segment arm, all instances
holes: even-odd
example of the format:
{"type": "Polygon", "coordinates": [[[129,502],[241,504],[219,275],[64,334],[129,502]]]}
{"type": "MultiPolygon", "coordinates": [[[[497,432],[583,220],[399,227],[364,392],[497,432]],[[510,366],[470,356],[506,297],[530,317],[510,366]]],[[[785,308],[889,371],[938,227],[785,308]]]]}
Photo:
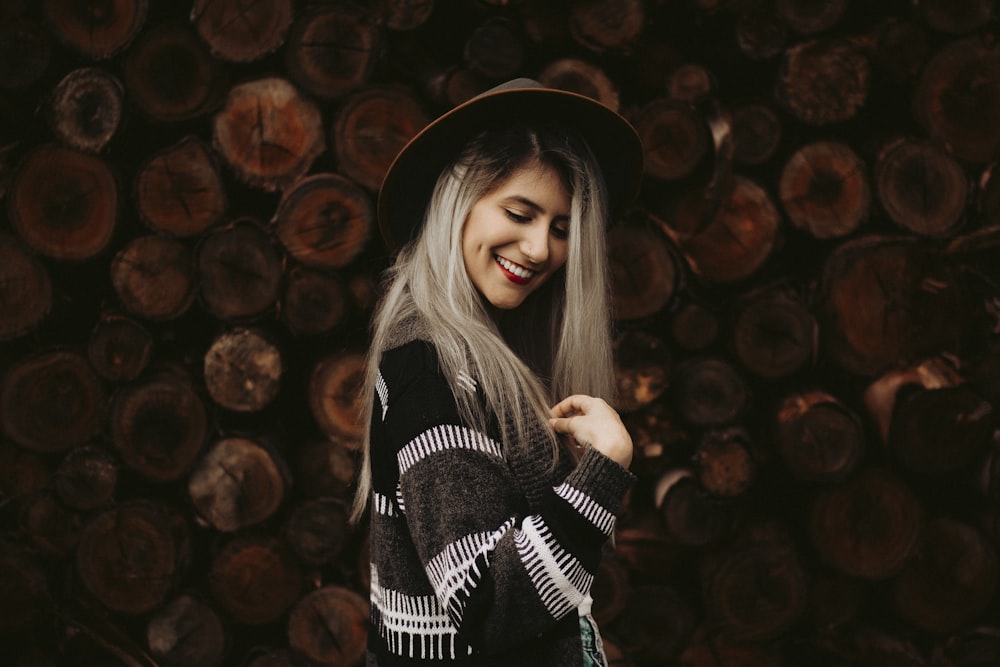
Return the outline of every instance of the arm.
{"type": "Polygon", "coordinates": [[[599,563],[601,547],[610,535],[621,498],[634,478],[620,465],[595,449],[586,452],[575,470],[563,480],[546,489],[540,502],[530,512],[497,439],[470,427],[459,418],[448,384],[430,360],[419,372],[392,387],[384,423],[387,439],[397,450],[400,479],[398,498],[414,543],[437,596],[464,640],[481,650],[493,653],[537,636],[561,618],[573,612],[588,593],[599,563]]]}

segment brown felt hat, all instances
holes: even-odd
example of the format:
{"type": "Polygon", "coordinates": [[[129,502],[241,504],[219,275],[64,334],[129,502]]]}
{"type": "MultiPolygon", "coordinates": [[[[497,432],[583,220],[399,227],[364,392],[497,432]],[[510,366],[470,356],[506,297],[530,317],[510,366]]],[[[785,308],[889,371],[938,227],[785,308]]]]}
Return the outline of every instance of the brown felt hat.
{"type": "Polygon", "coordinates": [[[383,236],[389,248],[396,249],[415,237],[439,174],[453,161],[464,145],[483,129],[513,122],[534,122],[555,123],[576,131],[587,141],[603,172],[612,216],[619,215],[637,194],[642,171],[643,148],[635,129],[620,115],[598,101],[575,93],[545,87],[533,79],[519,78],[501,84],[450,110],[427,125],[398,154],[385,176],[378,197],[378,221],[383,236]]]}

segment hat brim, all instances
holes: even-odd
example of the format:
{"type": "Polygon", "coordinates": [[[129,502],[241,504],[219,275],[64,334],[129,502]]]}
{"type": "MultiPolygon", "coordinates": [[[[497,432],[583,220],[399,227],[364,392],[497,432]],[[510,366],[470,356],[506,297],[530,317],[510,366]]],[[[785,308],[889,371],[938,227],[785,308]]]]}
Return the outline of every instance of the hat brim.
{"type": "Polygon", "coordinates": [[[637,195],[642,171],[643,148],[635,129],[617,113],[596,100],[572,92],[542,87],[532,80],[521,80],[488,91],[450,110],[427,125],[398,154],[386,174],[378,196],[377,217],[383,238],[390,249],[397,249],[416,235],[438,177],[470,139],[487,127],[516,122],[553,123],[575,130],[587,141],[603,172],[611,216],[617,216],[637,195]]]}

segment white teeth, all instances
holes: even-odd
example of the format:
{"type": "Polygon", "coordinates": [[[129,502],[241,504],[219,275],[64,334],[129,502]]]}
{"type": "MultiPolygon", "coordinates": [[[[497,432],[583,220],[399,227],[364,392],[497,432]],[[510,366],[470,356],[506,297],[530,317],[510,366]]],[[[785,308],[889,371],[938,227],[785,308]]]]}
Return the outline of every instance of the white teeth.
{"type": "Polygon", "coordinates": [[[511,262],[500,256],[495,256],[498,263],[511,273],[521,278],[526,279],[534,275],[535,272],[524,268],[511,262]]]}

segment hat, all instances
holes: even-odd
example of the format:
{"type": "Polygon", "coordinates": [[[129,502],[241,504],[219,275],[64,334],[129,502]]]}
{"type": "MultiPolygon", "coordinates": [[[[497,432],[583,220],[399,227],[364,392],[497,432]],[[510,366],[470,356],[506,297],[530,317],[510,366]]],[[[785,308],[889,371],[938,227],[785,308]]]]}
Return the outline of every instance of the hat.
{"type": "Polygon", "coordinates": [[[637,194],[642,170],[643,148],[635,129],[619,114],[596,100],[572,92],[545,87],[532,79],[518,78],[496,86],[441,115],[412,138],[396,157],[386,174],[379,192],[377,214],[380,229],[389,248],[396,249],[415,237],[439,174],[452,162],[468,141],[482,130],[502,122],[551,122],[575,130],[586,140],[603,172],[612,216],[621,213],[637,194]]]}

